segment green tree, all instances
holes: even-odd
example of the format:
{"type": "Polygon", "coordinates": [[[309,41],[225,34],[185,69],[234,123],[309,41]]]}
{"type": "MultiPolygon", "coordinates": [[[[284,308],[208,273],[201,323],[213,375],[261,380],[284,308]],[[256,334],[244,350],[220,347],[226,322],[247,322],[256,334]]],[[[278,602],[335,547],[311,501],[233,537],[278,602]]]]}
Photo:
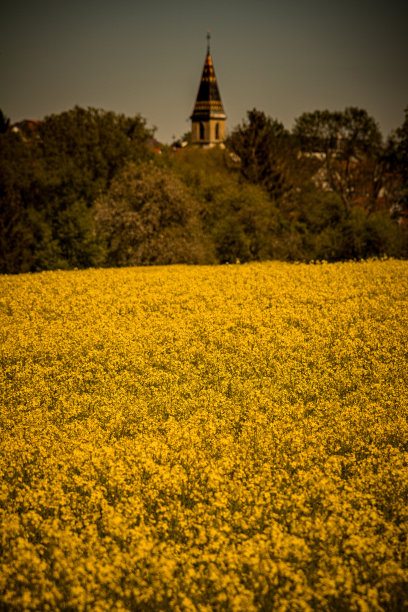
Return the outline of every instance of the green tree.
{"type": "Polygon", "coordinates": [[[34,174],[34,162],[31,149],[23,141],[19,135],[10,130],[0,135],[0,273],[14,273],[30,271],[34,265],[33,248],[34,240],[33,229],[30,223],[28,212],[31,206],[32,187],[34,174]]]}
{"type": "Polygon", "coordinates": [[[0,108],[0,134],[7,132],[10,126],[10,119],[6,117],[2,110],[0,108]]]}
{"type": "Polygon", "coordinates": [[[271,197],[277,202],[281,209],[291,209],[295,200],[295,196],[306,167],[303,160],[299,158],[295,142],[291,135],[280,122],[269,117],[261,111],[254,109],[247,112],[247,120],[234,129],[227,141],[227,146],[237,157],[242,174],[248,180],[265,188],[271,197]]]}
{"type": "Polygon", "coordinates": [[[364,110],[354,107],[348,107],[343,112],[319,111],[304,113],[296,121],[293,133],[297,139],[304,154],[315,160],[316,168],[315,178],[322,188],[329,188],[340,196],[348,215],[352,206],[357,204],[372,212],[376,207],[382,184],[382,162],[383,158],[382,137],[377,124],[364,110]]]}
{"type": "Polygon", "coordinates": [[[116,173],[129,161],[143,161],[150,157],[146,142],[153,133],[146,128],[145,121],[139,116],[131,118],[111,112],[91,108],[85,109],[77,107],[69,111],[47,117],[39,124],[36,142],[38,154],[44,168],[44,186],[48,201],[56,199],[58,209],[81,199],[87,206],[91,206],[96,197],[109,186],[116,173]]]}
{"type": "Polygon", "coordinates": [[[199,206],[180,180],[166,168],[150,163],[137,165],[131,162],[114,180],[106,195],[100,197],[95,206],[94,212],[98,234],[104,239],[107,249],[106,264],[112,266],[185,263],[198,264],[215,262],[211,243],[204,235],[199,212],[199,206]]]}
{"type": "Polygon", "coordinates": [[[63,259],[68,267],[83,268],[100,265],[104,262],[105,253],[103,242],[98,239],[95,231],[93,218],[90,210],[83,201],[78,201],[68,208],[59,212],[54,224],[54,235],[58,237],[58,245],[63,259]]]}
{"type": "Polygon", "coordinates": [[[224,151],[219,149],[203,150],[192,148],[178,153],[172,160],[173,167],[194,196],[201,204],[201,213],[205,233],[211,237],[214,244],[218,261],[234,263],[238,260],[242,262],[263,259],[270,259],[276,255],[276,241],[279,230],[278,213],[275,203],[271,199],[264,188],[259,185],[254,185],[244,178],[235,165],[228,150],[224,151]]]}
{"type": "Polygon", "coordinates": [[[110,112],[76,107],[70,111],[47,117],[32,129],[21,128],[19,132],[8,131],[0,135],[0,269],[5,272],[14,272],[61,267],[65,268],[98,265],[101,260],[102,246],[96,244],[93,226],[93,218],[88,211],[97,197],[108,189],[114,176],[128,161],[141,162],[151,158],[146,142],[151,135],[140,115],[130,118],[110,112]]]}
{"type": "Polygon", "coordinates": [[[386,150],[386,183],[385,188],[386,194],[391,202],[393,216],[399,220],[402,224],[408,224],[408,106],[405,110],[405,118],[403,123],[391,136],[388,140],[386,150]]]}

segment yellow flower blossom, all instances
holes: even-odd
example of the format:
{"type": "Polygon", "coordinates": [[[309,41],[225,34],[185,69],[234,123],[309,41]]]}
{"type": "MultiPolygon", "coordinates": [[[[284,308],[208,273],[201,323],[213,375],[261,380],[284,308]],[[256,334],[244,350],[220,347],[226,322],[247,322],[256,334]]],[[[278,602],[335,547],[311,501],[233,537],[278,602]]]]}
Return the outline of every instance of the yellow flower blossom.
{"type": "Polygon", "coordinates": [[[408,609],[408,262],[388,260],[317,265],[270,263],[212,267],[183,266],[76,271],[0,277],[1,392],[0,413],[0,609],[36,611],[80,610],[93,612],[145,610],[198,611],[304,611],[344,609],[364,612],[408,609]]]}

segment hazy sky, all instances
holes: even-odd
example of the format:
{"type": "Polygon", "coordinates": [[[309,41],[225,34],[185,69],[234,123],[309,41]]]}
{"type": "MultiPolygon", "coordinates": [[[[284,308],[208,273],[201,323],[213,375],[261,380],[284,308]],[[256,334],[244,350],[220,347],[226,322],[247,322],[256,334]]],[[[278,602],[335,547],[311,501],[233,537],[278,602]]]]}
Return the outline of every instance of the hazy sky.
{"type": "Polygon", "coordinates": [[[206,30],[211,29],[211,50],[221,95],[227,115],[227,129],[231,130],[246,117],[246,111],[254,107],[281,121],[289,129],[301,113],[318,109],[341,110],[351,105],[363,108],[378,121],[384,137],[401,124],[408,104],[408,2],[353,0],[144,0],[2,0],[0,32],[0,108],[14,122],[25,118],[38,119],[76,106],[95,107],[131,115],[140,113],[150,126],[157,126],[157,139],[167,143],[190,129],[189,117],[193,108],[206,52],[206,30]]]}

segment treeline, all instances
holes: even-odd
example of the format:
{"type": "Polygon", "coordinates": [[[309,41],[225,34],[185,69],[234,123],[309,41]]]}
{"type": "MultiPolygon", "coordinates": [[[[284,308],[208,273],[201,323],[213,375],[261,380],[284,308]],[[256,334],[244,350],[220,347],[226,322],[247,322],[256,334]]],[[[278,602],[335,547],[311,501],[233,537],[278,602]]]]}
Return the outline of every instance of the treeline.
{"type": "Polygon", "coordinates": [[[256,110],[248,112],[247,119],[233,130],[224,149],[163,148],[160,155],[152,148],[153,133],[140,116],[131,118],[111,112],[77,107],[39,122],[24,122],[14,128],[0,111],[0,273],[93,267],[182,263],[203,264],[272,259],[309,261],[319,259],[331,261],[376,256],[408,257],[408,108],[403,125],[384,143],[376,122],[361,109],[350,108],[338,113],[323,111],[302,114],[291,133],[279,122],[256,110]]]}

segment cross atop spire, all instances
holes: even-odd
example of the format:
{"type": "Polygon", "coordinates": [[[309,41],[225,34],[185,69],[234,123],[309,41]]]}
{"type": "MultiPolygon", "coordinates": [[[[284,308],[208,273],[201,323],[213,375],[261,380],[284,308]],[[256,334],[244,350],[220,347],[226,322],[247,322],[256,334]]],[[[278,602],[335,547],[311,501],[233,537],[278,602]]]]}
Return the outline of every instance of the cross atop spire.
{"type": "Polygon", "coordinates": [[[211,34],[209,29],[207,29],[207,36],[206,34],[207,42],[207,55],[210,55],[210,44],[211,34]]]}

